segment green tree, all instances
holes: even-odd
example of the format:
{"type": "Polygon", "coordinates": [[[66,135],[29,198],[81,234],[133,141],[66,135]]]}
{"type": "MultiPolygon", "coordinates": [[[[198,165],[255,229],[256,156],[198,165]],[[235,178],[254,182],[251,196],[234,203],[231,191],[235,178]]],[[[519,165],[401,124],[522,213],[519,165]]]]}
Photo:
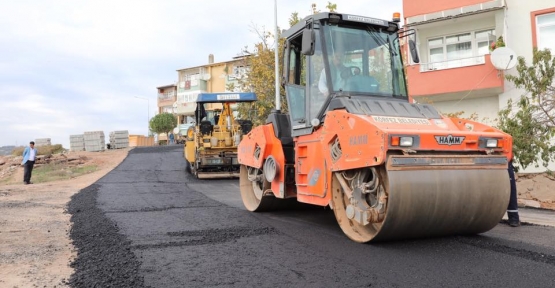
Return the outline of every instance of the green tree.
{"type": "MultiPolygon", "coordinates": [[[[327,5],[325,6],[328,10],[330,12],[337,12],[337,5],[338,4],[332,3],[328,1],[327,5]]],[[[312,14],[317,14],[321,12],[321,10],[317,9],[317,4],[312,2],[311,7],[312,14]]]]}
{"type": "MultiPolygon", "coordinates": [[[[274,50],[276,45],[274,36],[271,32],[263,31],[258,33],[261,41],[254,45],[254,50],[250,51],[246,48],[243,53],[250,56],[245,58],[245,64],[249,69],[244,76],[238,79],[239,88],[243,91],[252,91],[256,93],[258,100],[252,103],[241,103],[238,107],[240,118],[249,119],[256,125],[264,124],[267,117],[271,111],[275,106],[275,59],[274,50]],[[274,39],[274,43],[270,42],[274,39]]],[[[281,112],[288,112],[284,91],[282,87],[280,90],[281,112]]],[[[283,38],[277,44],[278,50],[279,67],[282,67],[283,57],[283,38]]]]}
{"type": "Polygon", "coordinates": [[[329,11],[330,12],[336,12],[337,8],[337,4],[329,2],[328,3],[326,6],[326,7],[329,11]]]}
{"type": "Polygon", "coordinates": [[[555,88],[553,84],[555,72],[555,61],[549,49],[541,50],[534,49],[532,65],[528,67],[523,57],[518,57],[517,75],[506,75],[508,80],[514,83],[516,87],[524,89],[526,93],[514,104],[510,99],[506,108],[499,111],[499,128],[505,132],[513,136],[513,152],[515,156],[515,163],[524,169],[533,163],[537,168],[541,162],[546,167],[550,160],[555,160],[555,149],[550,142],[555,134],[555,88]]]}
{"type": "Polygon", "coordinates": [[[177,121],[174,115],[170,113],[162,113],[155,116],[150,120],[149,125],[150,130],[158,134],[171,132],[176,126],[177,121]]]}
{"type": "Polygon", "coordinates": [[[289,19],[289,23],[290,27],[294,26],[296,24],[301,20],[299,16],[299,13],[297,12],[293,12],[290,17],[289,19]]]}

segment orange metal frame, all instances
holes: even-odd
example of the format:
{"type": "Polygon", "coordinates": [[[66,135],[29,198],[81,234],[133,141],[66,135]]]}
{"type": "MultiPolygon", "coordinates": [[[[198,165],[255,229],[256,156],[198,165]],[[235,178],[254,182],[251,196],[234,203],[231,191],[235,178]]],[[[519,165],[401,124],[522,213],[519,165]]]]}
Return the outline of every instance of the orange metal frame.
{"type": "MultiPolygon", "coordinates": [[[[300,202],[323,206],[328,205],[331,198],[331,184],[333,172],[380,165],[386,161],[388,151],[399,150],[399,155],[404,149],[390,146],[389,136],[394,135],[413,135],[419,138],[418,147],[410,148],[419,151],[433,151],[432,156],[438,152],[452,152],[448,155],[457,155],[457,151],[463,153],[482,151],[485,156],[487,150],[478,146],[480,136],[499,139],[499,147],[487,152],[505,156],[511,160],[512,139],[509,135],[483,124],[463,119],[447,118],[431,120],[390,117],[375,118],[371,116],[351,114],[344,110],[328,111],[324,124],[312,134],[295,137],[295,168],[296,198],[300,202]],[[464,142],[454,145],[440,145],[436,139],[436,135],[445,135],[464,136],[464,142]],[[332,146],[337,140],[341,145],[341,157],[332,158],[332,146]]],[[[278,164],[280,170],[270,186],[276,197],[283,198],[294,196],[292,191],[280,191],[280,187],[285,187],[285,159],[280,140],[276,138],[271,123],[254,128],[242,141],[238,150],[238,157],[241,164],[261,169],[265,159],[272,155],[278,164]],[[260,157],[254,157],[257,146],[260,150],[260,157]]]]}

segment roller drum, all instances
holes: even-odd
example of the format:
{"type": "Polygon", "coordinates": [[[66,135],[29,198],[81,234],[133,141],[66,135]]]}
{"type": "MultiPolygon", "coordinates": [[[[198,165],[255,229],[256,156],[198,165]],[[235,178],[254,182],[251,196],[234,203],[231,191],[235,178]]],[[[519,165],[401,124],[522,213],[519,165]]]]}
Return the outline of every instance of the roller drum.
{"type": "Polygon", "coordinates": [[[479,169],[475,170],[423,170],[401,171],[387,171],[389,189],[387,212],[381,228],[373,240],[387,240],[450,235],[473,234],[486,232],[496,226],[503,216],[507,208],[510,190],[507,170],[497,169],[490,169],[484,170],[479,169]]]}

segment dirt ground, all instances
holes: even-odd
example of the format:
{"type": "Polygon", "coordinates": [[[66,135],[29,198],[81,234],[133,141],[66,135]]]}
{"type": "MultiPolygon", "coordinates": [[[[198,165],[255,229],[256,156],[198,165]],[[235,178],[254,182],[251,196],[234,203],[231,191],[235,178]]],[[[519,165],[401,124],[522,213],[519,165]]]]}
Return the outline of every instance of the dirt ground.
{"type": "Polygon", "coordinates": [[[0,186],[0,287],[66,287],[65,281],[74,271],[69,265],[75,254],[74,248],[68,235],[71,228],[70,217],[65,211],[72,195],[95,182],[114,168],[127,156],[129,149],[120,149],[101,152],[70,152],[65,155],[70,158],[79,158],[82,165],[97,165],[97,170],[93,172],[67,180],[22,185],[23,168],[15,163],[21,161],[21,157],[0,157],[0,180],[4,180],[0,186]]]}
{"type": "MultiPolygon", "coordinates": [[[[64,156],[69,159],[78,159],[79,165],[96,165],[98,169],[93,172],[67,180],[48,182],[29,185],[22,185],[23,169],[20,165],[21,157],[0,157],[0,206],[0,287],[67,287],[65,280],[69,278],[74,271],[69,265],[75,255],[75,250],[68,235],[71,228],[70,216],[65,211],[72,195],[95,182],[114,168],[127,156],[129,149],[120,149],[101,152],[69,152],[64,156]]],[[[524,206],[549,209],[555,209],[555,178],[545,174],[520,174],[517,181],[520,205],[524,206]]]]}
{"type": "Polygon", "coordinates": [[[555,210],[555,177],[546,173],[542,173],[538,174],[517,174],[517,189],[519,206],[524,207],[528,207],[548,209],[555,210]]]}

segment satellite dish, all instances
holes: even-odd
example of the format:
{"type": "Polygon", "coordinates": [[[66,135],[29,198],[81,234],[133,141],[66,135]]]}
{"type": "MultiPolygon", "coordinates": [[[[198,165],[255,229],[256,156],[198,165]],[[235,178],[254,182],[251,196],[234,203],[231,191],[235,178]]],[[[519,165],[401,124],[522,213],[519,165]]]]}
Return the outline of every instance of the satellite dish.
{"type": "Polygon", "coordinates": [[[177,108],[178,106],[177,101],[173,103],[173,108],[177,108]]]}
{"type": "Polygon", "coordinates": [[[491,54],[491,61],[494,67],[499,70],[508,70],[514,68],[517,63],[517,57],[515,52],[511,49],[507,47],[499,47],[494,50],[491,54]]]}
{"type": "Polygon", "coordinates": [[[175,127],[173,130],[174,135],[175,134],[178,134],[180,131],[179,127],[175,127]]]}

